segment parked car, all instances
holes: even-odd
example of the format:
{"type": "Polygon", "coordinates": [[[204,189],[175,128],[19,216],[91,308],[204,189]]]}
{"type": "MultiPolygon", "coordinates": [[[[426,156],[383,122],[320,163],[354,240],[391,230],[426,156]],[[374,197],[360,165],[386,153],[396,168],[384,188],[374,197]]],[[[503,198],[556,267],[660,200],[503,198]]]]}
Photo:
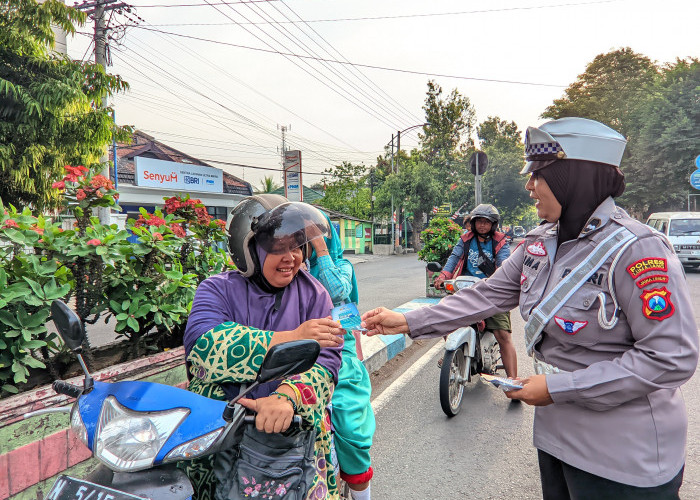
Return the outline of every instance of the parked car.
{"type": "Polygon", "coordinates": [[[525,236],[526,234],[526,230],[521,226],[515,226],[513,229],[513,236],[516,238],[521,238],[525,236]]]}
{"type": "Polygon", "coordinates": [[[672,245],[679,259],[684,266],[691,267],[696,267],[700,266],[700,212],[660,212],[651,214],[647,220],[647,224],[665,235],[672,245]]]}

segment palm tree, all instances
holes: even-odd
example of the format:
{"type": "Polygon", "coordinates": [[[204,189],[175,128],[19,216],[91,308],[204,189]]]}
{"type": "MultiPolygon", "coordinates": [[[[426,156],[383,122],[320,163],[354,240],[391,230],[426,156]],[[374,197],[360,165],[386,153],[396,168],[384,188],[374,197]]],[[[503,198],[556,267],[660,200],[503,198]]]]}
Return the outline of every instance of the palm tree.
{"type": "Polygon", "coordinates": [[[281,187],[281,186],[274,181],[273,176],[265,176],[260,182],[260,188],[256,189],[256,194],[271,193],[275,191],[281,187]]]}

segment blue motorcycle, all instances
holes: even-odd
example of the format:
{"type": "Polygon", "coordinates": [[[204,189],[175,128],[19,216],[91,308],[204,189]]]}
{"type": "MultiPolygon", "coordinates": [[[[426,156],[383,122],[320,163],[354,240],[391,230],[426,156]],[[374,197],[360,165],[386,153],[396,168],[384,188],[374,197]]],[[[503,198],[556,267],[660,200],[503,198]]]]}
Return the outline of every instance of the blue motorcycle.
{"type": "MultiPolygon", "coordinates": [[[[233,448],[241,437],[243,425],[253,425],[256,417],[236,402],[260,384],[303,372],[314,366],[321,346],[313,340],[303,340],[274,345],[268,352],[256,380],[229,402],[213,400],[179,388],[151,382],[129,381],[110,383],[93,381],[80,353],[85,334],[80,318],[62,301],[53,301],[51,309],[54,323],[65,344],[76,354],[85,375],[82,387],[58,380],[52,384],[55,392],[77,398],[71,408],[46,409],[26,414],[25,418],[51,412],[70,412],[70,428],[102,464],[84,480],[64,475],[59,477],[46,497],[47,500],[116,500],[151,499],[185,500],[191,498],[193,490],[190,480],[175,463],[208,455],[233,448]]],[[[300,425],[301,419],[295,415],[293,425],[300,425]]]]}

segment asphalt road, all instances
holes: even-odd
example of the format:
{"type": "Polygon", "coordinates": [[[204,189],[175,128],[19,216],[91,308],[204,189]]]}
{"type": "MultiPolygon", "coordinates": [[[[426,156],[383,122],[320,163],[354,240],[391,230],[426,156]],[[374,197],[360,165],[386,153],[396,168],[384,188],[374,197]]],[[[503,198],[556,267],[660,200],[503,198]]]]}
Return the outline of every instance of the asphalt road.
{"type": "MultiPolygon", "coordinates": [[[[439,372],[437,361],[442,352],[442,340],[429,340],[414,345],[373,375],[373,403],[376,409],[377,427],[372,453],[375,476],[372,482],[372,498],[418,500],[461,498],[473,500],[505,499],[526,500],[541,498],[540,482],[535,450],[532,445],[532,430],[533,408],[522,404],[512,403],[497,389],[478,381],[466,390],[462,410],[455,418],[447,419],[440,407],[438,390],[439,372]]],[[[680,493],[683,499],[700,499],[700,381],[697,374],[682,388],[689,414],[689,439],[684,484],[680,493]]],[[[518,313],[513,312],[511,316],[521,375],[532,374],[532,366],[526,355],[522,333],[524,324],[518,313]]],[[[688,273],[688,281],[694,305],[700,305],[700,273],[688,273]]],[[[402,288],[417,286],[423,275],[411,276],[406,271],[402,288]]],[[[696,320],[700,321],[700,308],[695,307],[696,320]]],[[[390,269],[391,258],[383,267],[390,269]]]]}

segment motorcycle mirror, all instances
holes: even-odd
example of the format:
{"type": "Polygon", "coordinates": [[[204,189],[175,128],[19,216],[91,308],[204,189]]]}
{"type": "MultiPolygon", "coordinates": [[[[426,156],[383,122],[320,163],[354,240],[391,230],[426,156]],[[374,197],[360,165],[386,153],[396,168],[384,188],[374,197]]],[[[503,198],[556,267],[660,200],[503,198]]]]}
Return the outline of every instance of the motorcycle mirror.
{"type": "Polygon", "coordinates": [[[439,272],[442,270],[442,266],[437,262],[429,262],[427,265],[427,269],[432,272],[439,272]]]}
{"type": "Polygon", "coordinates": [[[313,340],[299,340],[274,345],[269,350],[264,360],[258,376],[258,382],[263,383],[307,371],[314,365],[320,352],[320,344],[313,340]]]}
{"type": "Polygon", "coordinates": [[[70,350],[76,353],[80,353],[85,336],[81,320],[76,313],[63,302],[59,300],[53,300],[51,307],[51,312],[54,323],[61,337],[70,350]]]}

